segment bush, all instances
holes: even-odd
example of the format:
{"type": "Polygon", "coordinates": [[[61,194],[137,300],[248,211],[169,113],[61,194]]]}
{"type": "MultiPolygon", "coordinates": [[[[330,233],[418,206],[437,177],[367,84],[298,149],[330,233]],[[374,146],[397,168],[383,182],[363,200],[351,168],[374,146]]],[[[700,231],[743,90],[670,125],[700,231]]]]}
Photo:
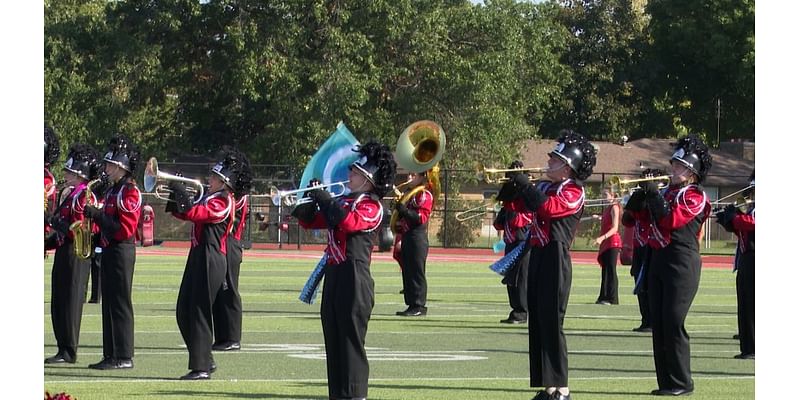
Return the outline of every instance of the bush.
{"type": "Polygon", "coordinates": [[[448,200],[447,219],[441,214],[442,222],[436,235],[443,247],[450,247],[463,248],[468,247],[479,237],[480,231],[481,218],[474,218],[462,222],[455,219],[455,213],[477,206],[479,202],[470,202],[463,200],[448,200]],[[445,229],[447,232],[445,241],[445,229]]]}

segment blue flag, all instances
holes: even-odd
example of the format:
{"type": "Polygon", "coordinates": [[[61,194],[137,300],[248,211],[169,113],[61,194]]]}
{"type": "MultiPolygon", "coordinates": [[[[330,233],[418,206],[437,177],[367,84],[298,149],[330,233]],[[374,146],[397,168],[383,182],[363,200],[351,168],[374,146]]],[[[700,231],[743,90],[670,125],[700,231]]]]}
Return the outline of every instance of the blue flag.
{"type": "Polygon", "coordinates": [[[360,153],[353,151],[355,147],[360,144],[343,122],[339,121],[336,129],[313,156],[307,165],[304,171],[301,179],[299,188],[305,188],[312,179],[318,179],[324,184],[329,184],[348,180],[349,166],[358,159],[360,153]]]}

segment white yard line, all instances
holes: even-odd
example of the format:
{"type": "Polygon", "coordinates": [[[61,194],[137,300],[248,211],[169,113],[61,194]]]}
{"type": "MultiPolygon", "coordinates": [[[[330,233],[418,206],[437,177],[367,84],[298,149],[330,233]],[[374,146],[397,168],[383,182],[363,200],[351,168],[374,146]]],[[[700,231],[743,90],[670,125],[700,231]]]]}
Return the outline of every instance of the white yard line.
{"type": "MultiPolygon", "coordinates": [[[[463,381],[529,381],[530,377],[500,377],[432,378],[418,377],[396,378],[370,378],[369,382],[447,382],[452,381],[456,382],[463,381]]],[[[181,384],[185,383],[174,379],[103,379],[71,380],[46,380],[45,382],[49,384],[98,383],[125,383],[160,382],[181,384]]],[[[225,380],[215,379],[208,382],[229,382],[233,383],[240,382],[267,383],[326,383],[327,379],[231,379],[225,380]]],[[[642,376],[634,377],[628,376],[590,377],[574,377],[570,376],[570,381],[588,381],[607,380],[611,381],[622,380],[656,380],[655,376],[642,376]]],[[[741,376],[713,375],[699,376],[695,373],[692,378],[695,380],[753,380],[756,375],[748,376],[741,376]]]]}

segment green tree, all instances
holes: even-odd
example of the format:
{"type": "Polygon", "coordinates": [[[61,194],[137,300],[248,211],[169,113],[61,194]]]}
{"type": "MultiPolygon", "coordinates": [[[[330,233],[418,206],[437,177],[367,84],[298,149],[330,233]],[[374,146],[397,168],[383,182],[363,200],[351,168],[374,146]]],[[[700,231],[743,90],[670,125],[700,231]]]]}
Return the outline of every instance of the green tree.
{"type": "Polygon", "coordinates": [[[724,0],[693,1],[689,0],[649,0],[647,11],[651,17],[649,27],[653,40],[652,47],[664,69],[660,77],[664,87],[662,96],[684,124],[692,130],[716,138],[717,128],[717,104],[721,104],[720,139],[737,138],[754,139],[755,123],[755,71],[754,0],[737,1],[724,0]]]}
{"type": "Polygon", "coordinates": [[[648,37],[645,31],[646,21],[640,4],[630,0],[560,0],[561,7],[557,19],[570,31],[568,49],[562,60],[572,70],[572,81],[559,101],[559,106],[550,113],[544,125],[546,134],[556,135],[561,128],[570,128],[587,135],[596,140],[615,141],[624,135],[633,138],[647,134],[643,123],[653,111],[648,100],[649,67],[646,53],[648,37]]]}

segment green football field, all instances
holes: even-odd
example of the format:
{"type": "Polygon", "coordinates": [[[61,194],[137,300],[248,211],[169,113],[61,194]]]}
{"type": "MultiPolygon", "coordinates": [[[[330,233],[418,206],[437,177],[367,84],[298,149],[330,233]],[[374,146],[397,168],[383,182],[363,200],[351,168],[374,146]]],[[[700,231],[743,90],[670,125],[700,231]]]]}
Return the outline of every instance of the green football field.
{"type": "MultiPolygon", "coordinates": [[[[134,277],[135,335],[134,370],[98,371],[86,367],[102,358],[100,305],[85,304],[77,364],[44,367],[45,389],[52,393],[65,392],[78,399],[327,399],[324,351],[318,303],[310,306],[297,300],[298,293],[317,260],[245,256],[240,282],[244,310],[242,351],[214,353],[218,369],[210,381],[190,382],[176,380],[187,371],[188,356],[177,327],[174,309],[186,257],[138,255],[134,277]]],[[[536,391],[529,387],[528,340],[527,327],[499,324],[509,311],[505,288],[486,263],[428,262],[428,317],[410,319],[393,315],[404,308],[399,271],[395,263],[375,260],[372,267],[377,299],[367,336],[370,377],[369,399],[530,399],[536,391]]],[[[631,293],[632,281],[625,266],[620,267],[620,306],[595,305],[601,275],[596,265],[574,265],[572,292],[565,322],[569,350],[570,386],[574,399],[653,399],[649,392],[656,387],[650,335],[630,331],[639,324],[637,301],[631,293]]],[[[739,343],[731,338],[736,331],[735,276],[727,269],[705,269],[702,273],[701,286],[686,323],[690,335],[695,388],[694,399],[753,399],[755,389],[754,362],[734,359],[739,343]]],[[[44,353],[47,357],[57,352],[49,313],[51,258],[45,264],[44,353]]]]}

